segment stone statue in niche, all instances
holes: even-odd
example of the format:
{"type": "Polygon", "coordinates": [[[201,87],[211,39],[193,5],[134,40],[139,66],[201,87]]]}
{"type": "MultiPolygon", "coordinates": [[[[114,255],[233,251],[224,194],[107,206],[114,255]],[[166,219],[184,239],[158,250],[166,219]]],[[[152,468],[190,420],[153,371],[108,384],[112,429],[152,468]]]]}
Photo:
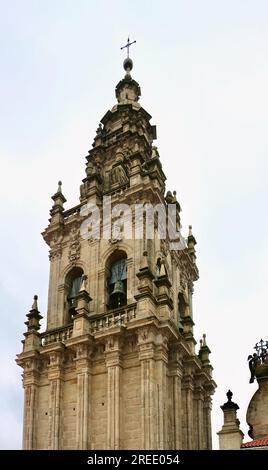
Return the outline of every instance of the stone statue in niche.
{"type": "Polygon", "coordinates": [[[121,185],[128,182],[128,178],[124,167],[123,167],[122,163],[119,163],[114,166],[111,171],[111,185],[115,185],[116,184],[121,185]]]}

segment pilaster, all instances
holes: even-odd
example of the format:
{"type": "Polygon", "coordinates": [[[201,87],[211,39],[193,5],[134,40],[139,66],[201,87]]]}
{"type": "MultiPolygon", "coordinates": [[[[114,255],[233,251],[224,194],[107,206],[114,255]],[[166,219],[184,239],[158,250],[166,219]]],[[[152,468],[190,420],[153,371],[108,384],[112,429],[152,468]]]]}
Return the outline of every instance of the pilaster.
{"type": "MultiPolygon", "coordinates": [[[[51,252],[50,257],[50,266],[49,285],[48,300],[47,323],[47,330],[52,329],[62,325],[60,318],[58,314],[58,307],[59,297],[62,301],[61,303],[63,308],[63,304],[64,290],[58,288],[58,280],[60,276],[61,250],[59,251],[51,252]]],[[[61,319],[63,320],[64,316],[64,312],[62,312],[61,319]]]]}
{"type": "Polygon", "coordinates": [[[114,334],[107,337],[105,343],[105,358],[107,370],[107,444],[107,448],[111,450],[116,450],[120,449],[120,436],[122,425],[122,419],[120,407],[120,401],[122,377],[122,356],[123,338],[118,334],[114,334]]]}
{"type": "Polygon", "coordinates": [[[205,447],[208,451],[212,449],[212,444],[211,423],[211,417],[212,401],[210,395],[205,395],[203,412],[204,414],[204,429],[205,443],[205,447]]]}
{"type": "Polygon", "coordinates": [[[91,428],[90,424],[91,420],[91,396],[92,374],[91,363],[92,347],[92,343],[87,340],[87,337],[74,346],[76,352],[76,356],[75,360],[76,364],[77,380],[77,426],[76,435],[77,449],[91,449],[91,428]]]}
{"type": "Polygon", "coordinates": [[[27,450],[31,450],[36,448],[36,440],[37,424],[36,419],[37,401],[38,395],[39,373],[38,366],[39,368],[39,361],[37,353],[32,353],[29,357],[19,363],[24,369],[23,379],[24,393],[24,410],[23,433],[23,449],[27,450]]]}
{"type": "Polygon", "coordinates": [[[152,328],[148,327],[144,327],[139,331],[138,336],[139,356],[141,367],[141,405],[142,425],[141,429],[142,439],[141,438],[142,445],[142,449],[157,449],[157,426],[158,422],[156,414],[156,401],[159,399],[156,397],[155,376],[156,376],[154,354],[155,354],[154,333],[152,328]]]}
{"type": "Polygon", "coordinates": [[[155,368],[157,385],[157,407],[156,414],[158,422],[157,430],[157,449],[166,449],[168,442],[167,415],[167,404],[168,400],[167,391],[167,374],[168,352],[168,339],[164,333],[158,334],[156,339],[155,354],[155,368]]]}
{"type": "Polygon", "coordinates": [[[204,422],[203,414],[204,406],[204,392],[202,384],[202,377],[198,375],[195,376],[194,395],[194,431],[195,429],[194,438],[194,448],[200,450],[205,449],[204,440],[203,424],[204,422]]]}
{"type": "Polygon", "coordinates": [[[194,388],[193,371],[191,366],[185,365],[184,374],[182,381],[182,390],[184,394],[184,404],[185,424],[186,426],[184,440],[184,444],[183,448],[187,449],[192,450],[194,442],[193,439],[194,426],[193,417],[193,392],[194,388]]]}
{"type": "Polygon", "coordinates": [[[170,353],[169,375],[172,379],[172,406],[173,428],[173,448],[178,449],[182,449],[182,403],[181,386],[181,382],[183,373],[181,352],[180,354],[179,349],[179,345],[180,344],[176,343],[172,345],[170,353]]]}
{"type": "Polygon", "coordinates": [[[48,379],[50,384],[49,397],[49,424],[48,447],[49,450],[56,450],[60,449],[60,441],[61,419],[62,393],[63,369],[63,351],[64,347],[60,342],[55,348],[51,349],[47,348],[46,353],[49,359],[48,368],[48,379]]]}

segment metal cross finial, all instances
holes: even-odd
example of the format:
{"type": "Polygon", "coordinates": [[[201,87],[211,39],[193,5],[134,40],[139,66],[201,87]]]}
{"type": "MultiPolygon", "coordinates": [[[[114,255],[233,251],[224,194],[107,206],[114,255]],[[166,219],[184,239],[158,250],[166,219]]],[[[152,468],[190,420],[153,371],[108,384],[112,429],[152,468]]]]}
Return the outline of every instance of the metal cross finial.
{"type": "Polygon", "coordinates": [[[129,58],[129,48],[132,44],[136,43],[136,40],[132,42],[131,43],[129,38],[128,37],[127,43],[126,45],[121,47],[121,50],[125,48],[127,48],[127,58],[129,58]]]}
{"type": "Polygon", "coordinates": [[[256,350],[257,356],[260,358],[263,363],[265,361],[267,356],[268,356],[268,341],[264,341],[262,338],[258,343],[257,342],[254,348],[256,350]]]}

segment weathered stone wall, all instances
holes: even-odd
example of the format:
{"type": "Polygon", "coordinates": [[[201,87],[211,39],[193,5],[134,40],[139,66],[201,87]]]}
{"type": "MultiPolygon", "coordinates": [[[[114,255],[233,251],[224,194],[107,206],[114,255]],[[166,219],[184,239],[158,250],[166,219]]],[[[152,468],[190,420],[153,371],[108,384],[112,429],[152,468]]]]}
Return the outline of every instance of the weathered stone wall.
{"type": "Polygon", "coordinates": [[[62,429],[59,431],[61,438],[60,445],[62,449],[68,450],[77,448],[76,436],[77,432],[76,428],[77,406],[77,381],[75,375],[74,378],[68,380],[64,382],[63,389],[63,398],[60,428],[62,429]]]}
{"type": "Polygon", "coordinates": [[[37,427],[36,434],[36,449],[48,449],[49,420],[49,384],[38,386],[38,396],[36,418],[36,423],[37,427]]]}
{"type": "Polygon", "coordinates": [[[100,373],[92,376],[91,402],[92,416],[92,421],[91,425],[92,433],[92,438],[91,449],[100,449],[107,448],[107,373],[100,373]]]}
{"type": "Polygon", "coordinates": [[[122,429],[120,441],[121,441],[121,449],[141,449],[141,432],[140,434],[141,426],[141,383],[140,366],[135,366],[124,369],[122,374],[123,380],[121,395],[122,401],[122,429]]]}

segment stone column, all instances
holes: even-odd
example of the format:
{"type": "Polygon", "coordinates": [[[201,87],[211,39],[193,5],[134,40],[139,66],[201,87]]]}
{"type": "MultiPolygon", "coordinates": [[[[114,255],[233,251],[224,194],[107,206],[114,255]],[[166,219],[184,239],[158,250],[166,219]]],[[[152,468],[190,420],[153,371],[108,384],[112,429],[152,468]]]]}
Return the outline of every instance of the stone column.
{"type": "Polygon", "coordinates": [[[151,379],[154,369],[154,361],[151,359],[141,359],[141,402],[142,424],[142,448],[147,449],[158,448],[153,444],[155,441],[153,419],[154,408],[153,403],[153,385],[151,379]]]}
{"type": "Polygon", "coordinates": [[[168,347],[167,349],[168,340],[166,336],[158,334],[158,338],[155,353],[155,368],[157,384],[157,416],[158,420],[157,447],[159,449],[166,449],[168,448],[167,411],[167,404],[168,400],[167,391],[167,377],[168,347]]]}
{"type": "Polygon", "coordinates": [[[62,354],[63,354],[61,350],[63,346],[58,345],[57,350],[49,352],[48,378],[50,383],[49,400],[49,425],[48,448],[50,450],[56,450],[60,449],[60,434],[61,416],[62,390],[62,354]]]}
{"type": "Polygon", "coordinates": [[[24,389],[24,408],[23,445],[23,449],[28,450],[36,449],[36,418],[37,402],[38,384],[39,378],[38,365],[38,361],[34,357],[25,361],[24,366],[24,377],[23,381],[24,389]]]}
{"type": "Polygon", "coordinates": [[[118,335],[111,335],[106,340],[105,349],[105,353],[107,372],[107,447],[111,450],[116,450],[120,449],[120,432],[121,424],[120,401],[121,387],[122,377],[121,379],[122,371],[122,338],[118,335]]]}
{"type": "Polygon", "coordinates": [[[92,345],[86,342],[76,345],[76,355],[77,385],[77,449],[90,449],[91,439],[90,431],[91,413],[91,408],[90,404],[91,396],[91,363],[92,345]]]}
{"type": "Polygon", "coordinates": [[[195,431],[194,438],[194,449],[201,450],[205,448],[204,443],[204,430],[203,426],[204,420],[203,416],[204,402],[204,398],[203,389],[201,381],[198,377],[195,377],[194,398],[194,427],[195,431]]]}
{"type": "Polygon", "coordinates": [[[210,396],[206,396],[204,402],[204,406],[203,410],[204,416],[204,427],[205,445],[205,449],[207,450],[211,450],[212,448],[212,444],[211,425],[211,411],[212,407],[211,398],[210,396]]]}
{"type": "Polygon", "coordinates": [[[50,251],[50,272],[49,281],[48,302],[47,325],[47,329],[52,329],[63,325],[64,310],[63,307],[63,300],[59,307],[59,297],[63,298],[64,294],[62,289],[60,293],[57,288],[59,279],[61,258],[61,248],[56,248],[50,251]],[[61,313],[61,318],[59,313],[59,309],[61,313]]]}
{"type": "Polygon", "coordinates": [[[169,374],[172,378],[172,397],[173,395],[172,405],[173,413],[172,411],[173,421],[173,448],[178,449],[182,449],[182,406],[181,387],[182,369],[181,358],[178,349],[177,345],[174,345],[171,351],[171,359],[169,367],[169,374]]]}
{"type": "Polygon", "coordinates": [[[24,397],[24,417],[23,440],[23,449],[27,450],[31,450],[35,448],[34,441],[35,429],[34,414],[36,399],[36,386],[34,384],[25,386],[24,397]]]}
{"type": "Polygon", "coordinates": [[[190,369],[189,369],[186,364],[185,369],[185,374],[182,381],[182,388],[184,392],[185,400],[184,398],[184,403],[185,423],[186,427],[185,432],[185,447],[188,451],[193,449],[193,435],[194,431],[193,414],[193,405],[194,407],[193,398],[193,389],[194,391],[193,377],[190,369]]]}
{"type": "Polygon", "coordinates": [[[139,357],[141,364],[141,414],[142,420],[141,435],[142,449],[157,449],[157,440],[158,420],[156,404],[157,397],[155,383],[156,383],[155,360],[154,361],[155,346],[153,341],[154,337],[152,329],[145,327],[140,330],[138,337],[139,353],[139,357]]]}

